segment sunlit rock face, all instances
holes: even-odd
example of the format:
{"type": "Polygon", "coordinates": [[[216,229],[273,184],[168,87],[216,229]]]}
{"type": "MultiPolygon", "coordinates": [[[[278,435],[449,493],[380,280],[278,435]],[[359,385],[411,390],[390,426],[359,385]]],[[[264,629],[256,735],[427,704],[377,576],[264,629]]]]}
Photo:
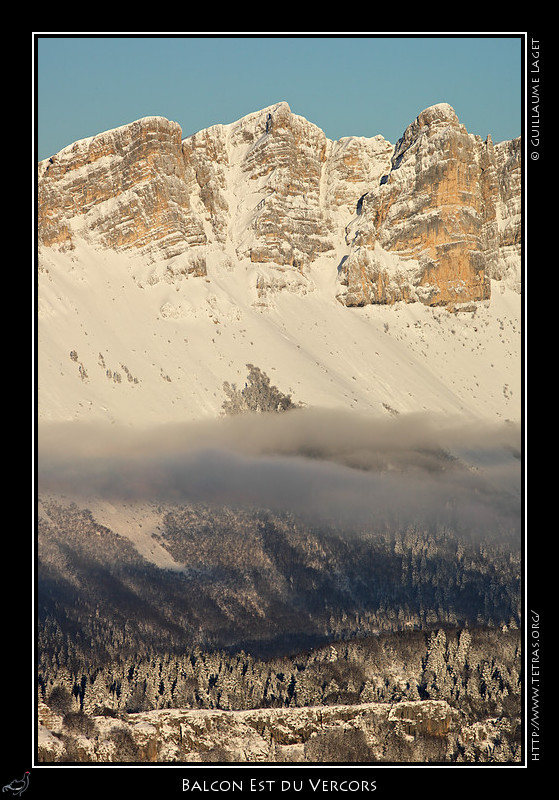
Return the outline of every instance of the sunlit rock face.
{"type": "Polygon", "coordinates": [[[206,237],[200,220],[192,209],[193,177],[182,156],[181,127],[161,117],[149,117],[88,139],[79,141],[39,164],[38,195],[38,228],[39,242],[45,245],[72,248],[74,236],[78,235],[97,245],[113,249],[135,249],[148,259],[170,259],[206,242],[206,237]]]}
{"type": "Polygon", "coordinates": [[[133,252],[155,266],[149,280],[175,280],[186,274],[205,277],[208,258],[218,255],[233,269],[239,262],[265,266],[255,285],[260,294],[286,289],[312,290],[308,268],[324,256],[338,276],[338,300],[348,306],[405,301],[452,307],[489,298],[491,278],[506,279],[519,290],[520,236],[520,140],[498,144],[468,133],[449,104],[439,104],[426,109],[410,124],[395,147],[382,137],[349,137],[333,142],[316,125],[293,113],[287,103],[281,102],[227,125],[216,125],[183,139],[180,125],[160,117],[149,117],[75,143],[38,165],[38,236],[40,246],[71,249],[77,236],[97,247],[133,252]]]}
{"type": "Polygon", "coordinates": [[[321,179],[327,154],[327,140],[322,130],[292,113],[285,102],[266,116],[264,130],[256,132],[253,144],[246,153],[241,165],[244,179],[259,184],[264,193],[254,221],[254,238],[247,252],[240,248],[240,254],[249,255],[251,262],[270,262],[302,269],[319,253],[331,250],[334,244],[328,228],[328,221],[321,195],[321,179]]]}
{"type": "MultiPolygon", "coordinates": [[[[363,198],[361,220],[342,271],[346,290],[341,298],[346,305],[418,300],[426,304],[451,306],[489,299],[490,279],[496,272],[502,246],[509,237],[508,229],[500,236],[497,218],[504,201],[514,210],[519,187],[516,178],[508,178],[509,165],[502,156],[498,158],[490,136],[485,141],[467,132],[449,105],[439,104],[423,111],[407,129],[395,147],[391,167],[380,183],[363,198]]],[[[517,168],[518,158],[509,164],[517,168]]]]}

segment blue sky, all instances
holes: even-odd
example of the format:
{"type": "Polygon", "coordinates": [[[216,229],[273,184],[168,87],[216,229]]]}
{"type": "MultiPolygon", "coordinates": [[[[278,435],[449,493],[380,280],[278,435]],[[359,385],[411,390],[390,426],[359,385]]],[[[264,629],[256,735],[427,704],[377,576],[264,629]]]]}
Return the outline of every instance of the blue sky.
{"type": "Polygon", "coordinates": [[[448,101],[469,132],[498,141],[521,134],[522,82],[522,41],[520,34],[407,36],[320,35],[126,36],[37,36],[36,79],[36,138],[38,159],[46,158],[73,142],[146,116],[159,115],[180,123],[184,137],[213,124],[230,122],[284,99],[294,111],[320,127],[330,139],[381,134],[394,144],[411,121],[428,105],[448,101]]]}

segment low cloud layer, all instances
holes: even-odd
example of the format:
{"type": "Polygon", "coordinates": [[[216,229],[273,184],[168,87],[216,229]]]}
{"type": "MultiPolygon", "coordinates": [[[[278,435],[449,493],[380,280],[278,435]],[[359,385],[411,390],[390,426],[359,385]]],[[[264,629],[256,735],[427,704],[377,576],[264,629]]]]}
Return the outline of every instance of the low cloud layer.
{"type": "Polygon", "coordinates": [[[512,425],[455,424],[425,414],[378,420],[340,412],[303,409],[283,414],[242,416],[142,431],[72,424],[42,425],[38,436],[38,490],[105,498],[211,503],[255,507],[304,514],[318,522],[360,526],[386,522],[401,524],[448,523],[486,535],[507,531],[518,532],[520,525],[521,460],[519,427],[512,425]]]}

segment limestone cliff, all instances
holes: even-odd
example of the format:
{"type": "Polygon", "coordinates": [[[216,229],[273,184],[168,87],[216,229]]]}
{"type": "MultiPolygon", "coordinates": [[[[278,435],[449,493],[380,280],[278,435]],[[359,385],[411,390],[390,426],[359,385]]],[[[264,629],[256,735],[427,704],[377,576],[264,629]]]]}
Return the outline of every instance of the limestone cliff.
{"type": "Polygon", "coordinates": [[[499,160],[490,137],[485,141],[468,133],[449,104],[438,104],[423,111],[407,129],[395,147],[390,170],[363,200],[361,218],[355,232],[350,253],[343,265],[342,281],[346,288],[340,298],[347,305],[417,300],[430,305],[454,306],[488,299],[490,295],[490,278],[500,276],[501,249],[509,246],[510,230],[505,223],[500,236],[498,218],[509,219],[515,211],[520,195],[516,174],[519,163],[519,148],[508,142],[515,157],[505,158],[506,147],[499,148],[499,160]]]}
{"type": "Polygon", "coordinates": [[[297,708],[257,709],[242,711],[167,709],[116,716],[89,716],[78,713],[62,716],[53,713],[41,702],[38,709],[38,763],[126,763],[284,763],[391,763],[462,762],[493,763],[518,761],[519,752],[512,753],[506,741],[511,739],[511,729],[520,724],[503,717],[489,717],[477,722],[466,719],[443,699],[297,708]]]}
{"type": "Polygon", "coordinates": [[[521,138],[510,141],[502,142],[495,145],[496,167],[498,186],[497,219],[498,237],[498,260],[493,266],[491,277],[497,280],[503,281],[516,290],[520,292],[521,276],[520,268],[521,262],[521,239],[522,235],[521,198],[521,183],[522,179],[521,166],[521,159],[522,153],[521,138]]]}
{"type": "Polygon", "coordinates": [[[39,708],[39,762],[73,761],[94,762],[136,761],[141,762],[258,762],[263,763],[285,762],[389,761],[400,758],[404,749],[409,761],[423,761],[427,753],[438,756],[437,760],[451,760],[456,739],[459,735],[458,714],[447,702],[426,700],[393,704],[383,703],[237,711],[180,709],[165,709],[128,715],[124,718],[74,716],[66,721],[55,715],[42,703],[39,708]]]}
{"type": "Polygon", "coordinates": [[[81,236],[105,247],[115,249],[136,249],[149,260],[168,260],[175,256],[195,251],[196,247],[207,242],[203,228],[191,205],[193,177],[182,157],[181,127],[161,117],[149,117],[133,123],[73,144],[51,158],[40,162],[38,180],[38,241],[45,245],[72,248],[75,236],[81,236]]]}
{"type": "Polygon", "coordinates": [[[38,235],[40,247],[71,249],[80,237],[91,245],[136,254],[151,266],[149,281],[180,280],[183,275],[206,276],[208,259],[231,268],[244,265],[263,266],[255,281],[258,296],[285,286],[313,290],[308,267],[326,259],[324,269],[339,277],[338,299],[347,306],[407,300],[447,306],[488,299],[491,280],[519,274],[520,147],[514,141],[497,146],[468,133],[451,107],[443,103],[422,111],[394,147],[381,136],[329,140],[319,128],[293,112],[283,101],[228,125],[216,125],[183,139],[180,125],[160,117],[149,117],[78,142],[38,164],[38,235]]]}

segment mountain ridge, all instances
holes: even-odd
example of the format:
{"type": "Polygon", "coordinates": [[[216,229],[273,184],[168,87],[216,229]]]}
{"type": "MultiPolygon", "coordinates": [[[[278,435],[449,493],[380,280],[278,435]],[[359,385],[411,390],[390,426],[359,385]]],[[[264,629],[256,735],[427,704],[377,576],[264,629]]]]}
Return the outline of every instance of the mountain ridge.
{"type": "MultiPolygon", "coordinates": [[[[492,145],[466,133],[443,103],[426,109],[406,130],[408,146],[392,145],[382,137],[346,137],[334,142],[282,101],[227,125],[216,125],[183,139],[179,124],[151,116],[75,143],[39,163],[38,334],[40,421],[76,419],[145,424],[220,416],[224,382],[242,382],[249,362],[264,370],[281,391],[292,393],[295,401],[318,407],[352,409],[379,415],[423,411],[518,420],[520,412],[520,325],[519,142],[492,145]],[[429,213],[428,230],[473,224],[464,252],[460,231],[449,241],[432,245],[443,252],[460,249],[465,265],[440,305],[429,300],[435,284],[421,287],[412,280],[422,257],[434,275],[436,255],[407,251],[389,248],[390,237],[403,226],[390,223],[391,209],[423,201],[409,180],[402,183],[408,198],[393,197],[411,147],[422,153],[415,125],[432,148],[433,136],[443,134],[476,158],[447,163],[437,186],[449,186],[445,170],[456,163],[476,188],[481,153],[493,153],[489,171],[500,197],[486,202],[476,189],[483,215],[446,202],[451,221],[442,225],[438,208],[429,213]],[[475,278],[484,252],[491,250],[491,275],[482,264],[481,295],[459,294],[468,269],[475,278]],[[387,207],[382,226],[372,219],[387,207]]],[[[416,169],[416,184],[428,180],[416,169]]]]}

